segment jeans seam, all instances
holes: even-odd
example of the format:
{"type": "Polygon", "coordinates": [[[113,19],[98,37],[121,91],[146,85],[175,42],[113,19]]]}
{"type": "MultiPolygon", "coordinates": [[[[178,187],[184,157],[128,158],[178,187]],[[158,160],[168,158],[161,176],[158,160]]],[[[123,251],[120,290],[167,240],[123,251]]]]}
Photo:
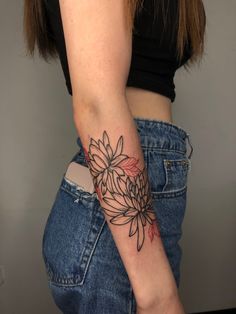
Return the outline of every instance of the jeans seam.
{"type": "Polygon", "coordinates": [[[130,285],[130,296],[129,309],[128,314],[133,314],[133,290],[131,284],[130,285]]]}
{"type": "Polygon", "coordinates": [[[193,153],[193,148],[190,138],[190,134],[187,133],[187,137],[186,137],[190,146],[191,150],[188,156],[188,159],[190,159],[193,153]]]}
{"type": "Polygon", "coordinates": [[[182,150],[172,149],[166,149],[160,148],[153,146],[155,147],[141,145],[142,148],[145,149],[146,149],[150,151],[155,150],[153,151],[166,152],[171,152],[175,153],[175,152],[183,154],[186,154],[186,152],[182,150]]]}

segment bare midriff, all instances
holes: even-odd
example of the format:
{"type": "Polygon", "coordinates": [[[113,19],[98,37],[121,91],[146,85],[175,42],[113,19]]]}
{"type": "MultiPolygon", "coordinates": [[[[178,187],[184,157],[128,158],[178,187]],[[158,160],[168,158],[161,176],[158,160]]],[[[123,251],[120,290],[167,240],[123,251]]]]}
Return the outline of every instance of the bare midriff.
{"type": "Polygon", "coordinates": [[[129,86],[126,89],[126,95],[130,110],[133,116],[134,117],[139,118],[160,120],[168,122],[173,123],[172,118],[172,104],[170,98],[169,98],[158,93],[143,89],[129,86]]]}

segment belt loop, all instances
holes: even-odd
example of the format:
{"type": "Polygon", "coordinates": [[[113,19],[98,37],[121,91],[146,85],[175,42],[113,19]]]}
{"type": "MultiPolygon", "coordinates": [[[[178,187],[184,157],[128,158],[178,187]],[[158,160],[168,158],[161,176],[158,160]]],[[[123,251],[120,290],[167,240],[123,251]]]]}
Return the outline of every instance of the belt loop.
{"type": "Polygon", "coordinates": [[[187,133],[187,136],[188,142],[191,148],[190,155],[189,153],[188,159],[190,159],[192,155],[193,151],[193,147],[190,140],[190,134],[187,133]]]}

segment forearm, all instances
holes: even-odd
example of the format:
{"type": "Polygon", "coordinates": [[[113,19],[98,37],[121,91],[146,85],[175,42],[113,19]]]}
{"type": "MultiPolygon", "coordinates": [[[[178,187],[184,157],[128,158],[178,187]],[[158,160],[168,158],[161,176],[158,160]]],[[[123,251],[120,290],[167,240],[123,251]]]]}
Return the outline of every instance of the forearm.
{"type": "Polygon", "coordinates": [[[152,205],[150,188],[139,138],[133,118],[129,110],[125,97],[115,96],[107,101],[97,104],[83,106],[81,102],[78,107],[74,101],[74,119],[77,131],[81,139],[96,191],[107,222],[129,277],[137,302],[144,305],[149,304],[156,298],[162,299],[172,297],[176,292],[176,287],[169,263],[166,257],[158,229],[158,223],[152,205]]]}

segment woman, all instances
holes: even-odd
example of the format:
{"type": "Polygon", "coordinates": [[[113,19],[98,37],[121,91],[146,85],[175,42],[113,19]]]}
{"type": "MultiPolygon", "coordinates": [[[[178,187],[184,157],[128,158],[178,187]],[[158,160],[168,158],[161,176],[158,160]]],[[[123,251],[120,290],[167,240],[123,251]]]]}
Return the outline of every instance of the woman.
{"type": "Polygon", "coordinates": [[[73,176],[64,174],[47,221],[43,237],[43,254],[50,288],[56,304],[63,313],[140,313],[185,313],[178,294],[180,275],[179,269],[182,252],[179,243],[186,204],[187,182],[192,149],[187,131],[173,123],[171,109],[175,96],[174,74],[177,69],[200,60],[203,54],[205,23],[205,14],[202,0],[192,0],[121,1],[113,0],[87,1],[81,0],[26,0],[24,24],[28,51],[33,55],[36,44],[43,59],[59,56],[69,92],[72,96],[73,118],[78,135],[77,140],[79,149],[68,165],[84,166],[89,173],[94,191],[83,188],[82,172],[78,179],[70,180],[73,176]],[[191,152],[187,154],[187,143],[190,143],[191,152]]]}

